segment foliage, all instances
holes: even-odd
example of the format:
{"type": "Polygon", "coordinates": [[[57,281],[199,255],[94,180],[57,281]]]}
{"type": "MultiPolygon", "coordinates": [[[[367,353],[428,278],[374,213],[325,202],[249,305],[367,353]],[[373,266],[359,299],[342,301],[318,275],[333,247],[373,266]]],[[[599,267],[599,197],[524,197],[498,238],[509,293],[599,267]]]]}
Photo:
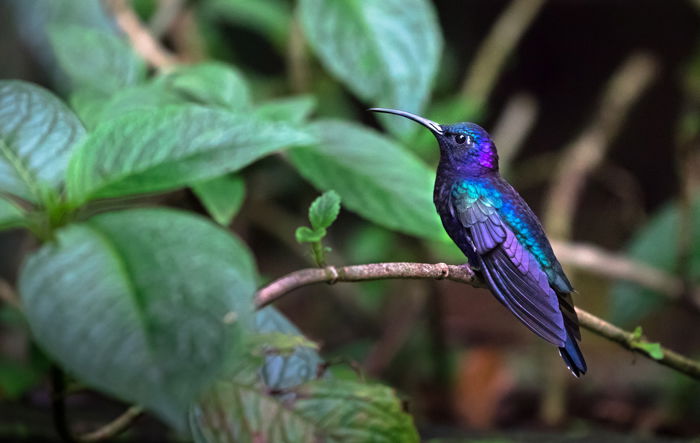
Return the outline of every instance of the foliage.
{"type": "MultiPolygon", "coordinates": [[[[46,14],[37,17],[54,61],[60,87],[67,95],[67,104],[43,88],[17,80],[0,81],[0,229],[26,227],[43,243],[22,266],[18,285],[28,326],[37,343],[55,363],[84,384],[125,401],[142,405],[179,430],[189,427],[197,441],[291,437],[339,441],[350,435],[378,441],[418,441],[413,423],[390,388],[358,381],[335,380],[323,373],[317,345],[307,339],[280,313],[269,307],[255,314],[253,299],[259,279],[251,252],[234,234],[221,228],[230,225],[246,199],[246,168],[269,155],[285,152],[290,165],[324,193],[309,206],[309,227],[300,227],[295,235],[300,242],[310,242],[319,265],[325,264],[325,247],[320,243],[339,214],[341,197],[350,211],[388,228],[426,238],[439,238],[439,225],[430,204],[431,171],[400,143],[354,123],[313,117],[317,104],[328,110],[327,95],[310,91],[293,97],[270,94],[247,80],[245,73],[228,63],[209,61],[150,74],[132,46],[98,10],[72,16],[69,7],[47,6],[46,14]],[[131,199],[190,187],[217,225],[176,208],[120,208],[131,199]]],[[[347,3],[303,0],[296,11],[304,36],[330,75],[367,103],[421,111],[427,101],[437,69],[442,40],[433,9],[427,1],[347,3]],[[407,54],[403,38],[411,33],[418,39],[407,54]],[[397,57],[408,57],[407,63],[396,63],[397,57]]],[[[242,20],[282,50],[288,34],[296,29],[292,11],[281,3],[210,1],[201,4],[199,20],[242,20]]],[[[387,127],[401,137],[414,128],[405,122],[386,120],[387,127]]],[[[153,10],[140,3],[139,11],[146,15],[153,10]]],[[[8,362],[0,375],[15,369],[8,362]]]]}

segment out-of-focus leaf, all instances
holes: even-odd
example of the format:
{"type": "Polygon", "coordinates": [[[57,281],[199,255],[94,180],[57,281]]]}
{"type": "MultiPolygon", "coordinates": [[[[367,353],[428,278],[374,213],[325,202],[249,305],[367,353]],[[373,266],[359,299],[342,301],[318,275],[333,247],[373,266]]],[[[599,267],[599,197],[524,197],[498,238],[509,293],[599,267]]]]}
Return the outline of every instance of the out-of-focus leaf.
{"type": "MultiPolygon", "coordinates": [[[[261,370],[261,376],[266,386],[272,389],[282,390],[297,386],[311,380],[315,377],[318,366],[323,362],[314,348],[307,347],[297,347],[293,353],[287,356],[279,355],[271,355],[266,357],[265,362],[261,370]]],[[[256,313],[255,318],[256,330],[261,333],[279,333],[300,336],[301,332],[274,307],[266,307],[256,313]]]]}
{"type": "Polygon", "coordinates": [[[67,187],[70,200],[79,203],[92,198],[111,197],[166,190],[233,172],[272,152],[288,147],[312,143],[315,139],[306,132],[282,123],[264,121],[248,115],[192,105],[184,105],[128,113],[112,121],[106,121],[90,134],[77,149],[69,166],[67,187]]]}
{"type": "Polygon", "coordinates": [[[336,219],[340,210],[340,197],[333,189],[325,192],[314,200],[310,206],[309,211],[309,220],[313,229],[317,230],[322,228],[327,229],[336,219]]]}
{"type": "Polygon", "coordinates": [[[325,237],[327,233],[325,228],[316,229],[312,229],[306,226],[302,226],[297,228],[295,232],[295,237],[298,243],[313,243],[321,241],[325,237]]]}
{"type": "MultiPolygon", "coordinates": [[[[361,0],[347,1],[301,0],[299,4],[301,23],[311,46],[325,66],[360,98],[377,106],[396,108],[420,114],[426,102],[436,73],[442,46],[442,38],[434,9],[428,0],[361,0]]],[[[396,134],[412,131],[411,123],[405,119],[380,117],[383,123],[396,134]]]]}
{"type": "Polygon", "coordinates": [[[252,102],[249,88],[245,80],[239,72],[230,66],[220,63],[210,62],[179,68],[157,79],[156,84],[192,103],[218,106],[232,110],[242,110],[248,108],[252,102]]]}
{"type": "Polygon", "coordinates": [[[209,0],[204,4],[205,12],[208,16],[220,18],[259,32],[268,38],[280,48],[284,48],[289,34],[289,28],[292,15],[289,3],[281,0],[209,0]]]}
{"type": "MultiPolygon", "coordinates": [[[[679,213],[677,204],[673,204],[660,209],[635,235],[627,250],[627,254],[632,258],[661,270],[671,273],[676,273],[678,264],[678,241],[679,213]]],[[[616,324],[627,326],[637,323],[667,302],[667,297],[631,282],[619,281],[613,287],[611,293],[611,321],[616,324]]],[[[691,263],[691,273],[696,282],[700,276],[700,220],[700,198],[693,203],[692,213],[693,231],[695,235],[692,246],[691,263]]]]}
{"type": "Polygon", "coordinates": [[[262,355],[277,354],[286,357],[291,356],[299,348],[310,348],[318,351],[318,344],[308,339],[302,335],[282,333],[280,332],[268,332],[254,335],[252,341],[253,346],[257,348],[256,351],[262,355]]]}
{"type": "Polygon", "coordinates": [[[228,226],[231,222],[239,210],[245,197],[245,183],[243,179],[237,175],[228,174],[208,180],[197,182],[190,186],[208,212],[216,222],[224,226],[228,226]]]}
{"type": "Polygon", "coordinates": [[[0,82],[0,190],[20,197],[33,202],[41,202],[45,187],[59,191],[62,185],[69,156],[77,141],[83,137],[85,131],[80,121],[60,100],[44,89],[28,83],[10,80],[0,82]]]}
{"type": "Polygon", "coordinates": [[[318,145],[291,150],[288,157],[302,175],[321,190],[334,190],[341,196],[344,206],[373,222],[393,230],[433,239],[441,239],[443,231],[432,201],[434,174],[428,167],[405,149],[375,132],[354,124],[337,121],[326,120],[310,125],[321,141],[318,145]]]}
{"type": "Polygon", "coordinates": [[[198,217],[172,210],[158,209],[140,209],[102,214],[58,231],[56,242],[47,244],[31,256],[21,273],[19,288],[31,330],[40,346],[67,370],[89,385],[129,402],[143,404],[176,426],[180,426],[191,401],[221,375],[245,347],[240,344],[251,328],[256,277],[249,253],[244,245],[225,231],[198,217]]]}
{"type": "Polygon", "coordinates": [[[123,39],[113,33],[92,28],[72,25],[55,25],[50,27],[49,34],[52,45],[60,66],[69,78],[73,89],[86,89],[99,92],[107,95],[118,91],[127,86],[137,83],[145,77],[146,69],[145,63],[137,56],[129,44],[123,39]]]}
{"type": "Polygon", "coordinates": [[[265,119],[276,121],[284,121],[295,124],[300,124],[306,121],[316,106],[316,101],[314,97],[310,95],[303,95],[299,96],[272,100],[261,104],[255,109],[255,114],[265,119]]]}
{"type": "Polygon", "coordinates": [[[367,384],[359,382],[325,379],[311,382],[289,390],[293,398],[271,396],[259,387],[233,382],[222,382],[206,396],[191,416],[191,426],[196,429],[194,441],[210,443],[230,441],[252,441],[256,440],[300,442],[313,441],[333,442],[358,441],[418,443],[419,439],[411,417],[402,410],[401,403],[392,389],[376,384],[367,384]]]}
{"type": "Polygon", "coordinates": [[[24,211],[12,202],[0,196],[0,230],[2,230],[21,226],[25,223],[24,215],[24,211]]]}

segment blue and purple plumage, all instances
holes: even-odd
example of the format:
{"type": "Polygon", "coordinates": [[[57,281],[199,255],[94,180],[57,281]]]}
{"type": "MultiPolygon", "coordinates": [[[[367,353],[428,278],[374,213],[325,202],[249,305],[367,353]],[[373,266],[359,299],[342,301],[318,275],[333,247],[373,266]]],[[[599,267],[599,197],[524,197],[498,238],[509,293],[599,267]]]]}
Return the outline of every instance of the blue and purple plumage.
{"type": "Polygon", "coordinates": [[[460,123],[452,125],[441,125],[402,111],[379,109],[377,111],[397,114],[417,121],[430,129],[436,136],[441,152],[434,192],[434,202],[446,231],[468,258],[470,265],[480,273],[497,299],[531,330],[544,339],[558,347],[561,355],[571,372],[578,377],[587,371],[586,364],[577,342],[581,338],[578,323],[571,296],[573,289],[554,253],[537,217],[513,187],[500,176],[498,169],[498,157],[495,145],[486,131],[472,123],[460,123]]]}

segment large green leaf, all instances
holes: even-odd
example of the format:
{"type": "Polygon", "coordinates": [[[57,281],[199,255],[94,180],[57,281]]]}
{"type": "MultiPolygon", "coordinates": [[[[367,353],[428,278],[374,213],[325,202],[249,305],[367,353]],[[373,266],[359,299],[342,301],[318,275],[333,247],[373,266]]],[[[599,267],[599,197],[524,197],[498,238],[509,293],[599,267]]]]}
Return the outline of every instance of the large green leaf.
{"type": "MultiPolygon", "coordinates": [[[[635,235],[627,250],[627,254],[632,258],[672,274],[677,273],[678,269],[679,209],[676,203],[663,208],[645,225],[635,235]]],[[[642,319],[662,306],[668,301],[667,297],[631,282],[619,281],[613,287],[611,293],[611,319],[614,323],[626,326],[633,326],[639,323],[642,319]]],[[[700,199],[696,199],[692,209],[692,218],[694,237],[691,248],[691,276],[696,282],[700,277],[700,199]]]]}
{"type": "Polygon", "coordinates": [[[162,76],[157,79],[156,84],[161,86],[189,102],[223,107],[232,110],[243,110],[251,105],[251,93],[245,80],[239,72],[231,67],[222,63],[209,62],[196,65],[178,68],[174,71],[162,76]]]}
{"type": "Polygon", "coordinates": [[[69,79],[73,89],[87,89],[105,94],[112,94],[129,85],[137,83],[145,77],[146,69],[145,63],[135,54],[128,42],[111,32],[88,27],[62,24],[50,26],[49,34],[52,45],[60,66],[69,79]]]}
{"type": "Polygon", "coordinates": [[[156,109],[175,104],[197,104],[223,108],[233,111],[247,111],[251,104],[251,93],[246,81],[238,71],[225,64],[211,62],[177,68],[171,72],[162,75],[149,82],[137,84],[117,91],[108,98],[91,90],[79,90],[71,95],[71,104],[89,128],[94,128],[102,121],[110,121],[130,112],[156,109]]]}
{"type": "Polygon", "coordinates": [[[335,190],[341,197],[345,207],[378,224],[397,231],[439,240],[445,236],[432,202],[433,172],[412,154],[383,136],[355,124],[326,120],[310,125],[321,141],[318,145],[290,150],[289,157],[301,174],[321,190],[335,190]]]}
{"type": "Polygon", "coordinates": [[[71,225],[59,231],[55,242],[47,244],[30,257],[20,276],[19,288],[30,327],[38,343],[68,371],[87,384],[129,402],[143,404],[177,426],[183,424],[184,414],[192,399],[211,384],[245,347],[240,345],[243,334],[251,328],[256,277],[249,253],[243,244],[228,233],[203,219],[185,213],[162,209],[140,209],[102,214],[80,224],[71,225]]]}
{"type": "Polygon", "coordinates": [[[388,442],[418,442],[419,438],[410,416],[403,411],[399,400],[391,389],[380,385],[329,379],[324,379],[310,382],[287,391],[291,396],[272,396],[259,386],[232,381],[219,383],[205,398],[191,416],[191,423],[197,443],[240,442],[268,441],[273,442],[388,442]]]}
{"type": "MultiPolygon", "coordinates": [[[[311,46],[327,68],[363,100],[378,106],[397,108],[416,113],[420,113],[426,103],[439,62],[442,40],[435,12],[428,0],[355,0],[339,1],[317,0],[301,0],[299,4],[302,25],[311,46]]],[[[413,128],[406,119],[387,119],[383,120],[397,134],[413,128]]]]}
{"type": "Polygon", "coordinates": [[[40,202],[45,188],[59,189],[62,185],[69,156],[74,145],[84,134],[84,130],[79,120],[61,101],[44,89],[21,81],[0,81],[0,190],[23,198],[33,202],[40,202]]]}
{"type": "Polygon", "coordinates": [[[184,105],[131,112],[100,125],[78,148],[70,162],[67,188],[71,201],[79,203],[91,198],[110,197],[167,190],[241,169],[259,158],[286,147],[311,143],[315,139],[305,132],[280,122],[267,122],[253,116],[193,105],[184,105]]]}
{"type": "Polygon", "coordinates": [[[277,99],[262,103],[254,109],[255,114],[266,119],[276,121],[285,121],[290,123],[299,124],[305,122],[313,111],[316,105],[316,101],[314,97],[310,95],[295,96],[277,99]]]}
{"type": "Polygon", "coordinates": [[[213,179],[197,182],[191,185],[193,191],[207,211],[216,222],[224,226],[228,226],[231,222],[241,206],[245,197],[245,182],[240,176],[227,174],[213,179]]]}

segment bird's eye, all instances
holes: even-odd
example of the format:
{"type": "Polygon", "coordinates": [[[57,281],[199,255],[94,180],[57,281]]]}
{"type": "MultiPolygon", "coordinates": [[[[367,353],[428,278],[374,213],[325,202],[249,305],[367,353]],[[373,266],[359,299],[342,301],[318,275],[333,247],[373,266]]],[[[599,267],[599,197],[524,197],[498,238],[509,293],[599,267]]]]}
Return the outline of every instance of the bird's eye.
{"type": "Polygon", "coordinates": [[[455,142],[458,144],[463,144],[466,140],[466,136],[463,134],[456,134],[454,138],[455,142]]]}

